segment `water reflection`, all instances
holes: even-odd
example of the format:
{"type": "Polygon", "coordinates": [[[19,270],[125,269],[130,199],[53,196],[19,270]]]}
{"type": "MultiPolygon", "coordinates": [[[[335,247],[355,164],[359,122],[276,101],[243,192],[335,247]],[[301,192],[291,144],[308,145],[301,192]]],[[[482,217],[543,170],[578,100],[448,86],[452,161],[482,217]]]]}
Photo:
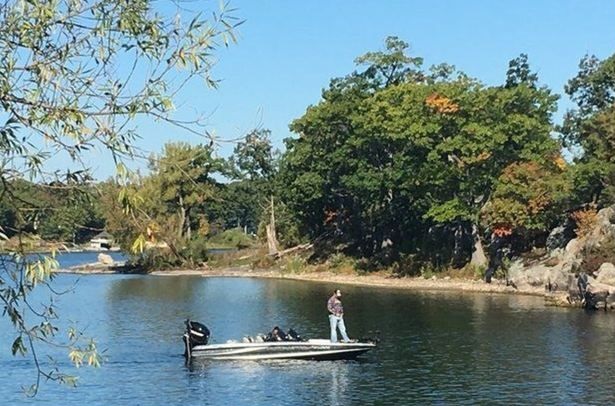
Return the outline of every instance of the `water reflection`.
{"type": "MultiPolygon", "coordinates": [[[[494,404],[529,404],[612,403],[611,386],[615,373],[611,366],[615,360],[615,314],[596,313],[586,314],[577,310],[545,308],[541,298],[513,296],[447,293],[424,293],[357,287],[344,287],[344,302],[347,328],[352,338],[367,335],[377,329],[382,331],[382,341],[376,350],[368,353],[360,362],[233,362],[211,361],[184,366],[182,336],[184,319],[188,317],[204,322],[212,330],[214,341],[219,342],[267,331],[274,325],[295,328],[306,337],[327,337],[328,328],[325,303],[334,285],[281,280],[106,275],[82,277],[75,292],[62,297],[59,304],[61,314],[71,320],[86,322],[90,334],[96,336],[101,348],[106,348],[107,363],[101,370],[82,373],[81,387],[75,392],[49,385],[36,402],[71,405],[106,403],[112,405],[132,403],[144,405],[199,403],[215,405],[300,404],[494,404]]],[[[0,397],[14,404],[21,391],[12,378],[21,379],[31,373],[31,365],[18,359],[0,357],[0,364],[8,374],[0,375],[0,397]]],[[[75,277],[61,274],[57,280],[59,288],[73,284],[75,277]]],[[[0,331],[0,345],[9,348],[8,336],[0,331]]]]}
{"type": "Polygon", "coordinates": [[[346,393],[348,386],[348,363],[336,363],[328,368],[328,370],[331,376],[331,381],[328,402],[329,405],[339,405],[344,404],[347,397],[346,393]]]}

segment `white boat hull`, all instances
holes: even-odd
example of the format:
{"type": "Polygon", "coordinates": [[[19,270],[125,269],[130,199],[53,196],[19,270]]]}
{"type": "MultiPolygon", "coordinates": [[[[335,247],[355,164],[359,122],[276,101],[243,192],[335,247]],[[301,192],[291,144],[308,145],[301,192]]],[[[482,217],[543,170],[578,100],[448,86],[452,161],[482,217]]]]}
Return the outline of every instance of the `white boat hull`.
{"type": "Polygon", "coordinates": [[[241,343],[213,344],[194,346],[190,352],[190,357],[202,359],[239,360],[297,359],[326,360],[353,359],[375,347],[374,343],[332,343],[328,340],[320,339],[307,340],[309,341],[295,342],[291,341],[273,342],[241,343]]]}

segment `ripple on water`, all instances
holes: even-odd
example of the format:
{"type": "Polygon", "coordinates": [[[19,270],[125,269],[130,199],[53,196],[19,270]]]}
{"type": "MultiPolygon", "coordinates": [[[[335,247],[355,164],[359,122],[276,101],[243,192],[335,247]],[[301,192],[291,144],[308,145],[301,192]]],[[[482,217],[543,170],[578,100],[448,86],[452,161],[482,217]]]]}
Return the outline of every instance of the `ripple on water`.
{"type": "MultiPolygon", "coordinates": [[[[118,405],[203,404],[207,405],[308,404],[331,405],[392,404],[572,404],[610,404],[614,399],[609,390],[615,378],[615,345],[615,318],[610,314],[586,314],[580,311],[545,308],[541,298],[516,296],[445,293],[423,293],[348,287],[344,289],[347,327],[352,336],[359,337],[380,329],[382,343],[359,361],[343,362],[278,361],[274,362],[205,362],[186,367],[181,356],[182,321],[187,317],[205,322],[211,329],[216,342],[269,330],[273,325],[292,326],[309,336],[326,337],[329,332],[324,305],[332,286],[298,281],[180,277],[165,278],[113,275],[80,278],[77,290],[59,301],[60,310],[67,319],[84,322],[90,335],[97,336],[100,347],[106,349],[107,364],[100,370],[79,370],[82,385],[76,390],[69,390],[47,383],[35,401],[24,399],[19,386],[33,380],[32,362],[23,359],[0,356],[0,383],[0,399],[8,404],[37,403],[72,405],[95,404],[118,405]]],[[[11,331],[0,320],[0,343],[5,349],[10,345],[11,331]]],[[[74,283],[75,276],[61,274],[57,283],[68,286],[74,283]]]]}

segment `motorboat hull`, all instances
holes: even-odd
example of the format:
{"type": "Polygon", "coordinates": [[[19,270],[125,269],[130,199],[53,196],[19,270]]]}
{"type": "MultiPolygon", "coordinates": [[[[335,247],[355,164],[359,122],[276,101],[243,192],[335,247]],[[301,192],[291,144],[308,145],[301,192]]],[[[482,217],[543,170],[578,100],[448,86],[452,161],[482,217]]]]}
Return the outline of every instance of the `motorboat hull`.
{"type": "Polygon", "coordinates": [[[194,346],[190,350],[189,357],[201,359],[236,360],[264,360],[287,359],[322,360],[332,360],[353,359],[375,347],[374,343],[334,343],[324,339],[314,339],[300,342],[293,342],[289,341],[277,342],[233,343],[201,345],[194,346]]]}

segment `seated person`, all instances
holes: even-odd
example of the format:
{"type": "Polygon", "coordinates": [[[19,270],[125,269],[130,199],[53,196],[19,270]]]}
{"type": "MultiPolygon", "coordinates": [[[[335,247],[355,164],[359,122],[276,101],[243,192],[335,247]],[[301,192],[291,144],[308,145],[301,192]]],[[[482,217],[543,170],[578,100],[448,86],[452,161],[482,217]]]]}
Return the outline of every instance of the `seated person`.
{"type": "Polygon", "coordinates": [[[265,341],[269,342],[280,341],[287,341],[287,335],[277,326],[275,326],[272,330],[267,336],[265,340],[265,341]]]}

